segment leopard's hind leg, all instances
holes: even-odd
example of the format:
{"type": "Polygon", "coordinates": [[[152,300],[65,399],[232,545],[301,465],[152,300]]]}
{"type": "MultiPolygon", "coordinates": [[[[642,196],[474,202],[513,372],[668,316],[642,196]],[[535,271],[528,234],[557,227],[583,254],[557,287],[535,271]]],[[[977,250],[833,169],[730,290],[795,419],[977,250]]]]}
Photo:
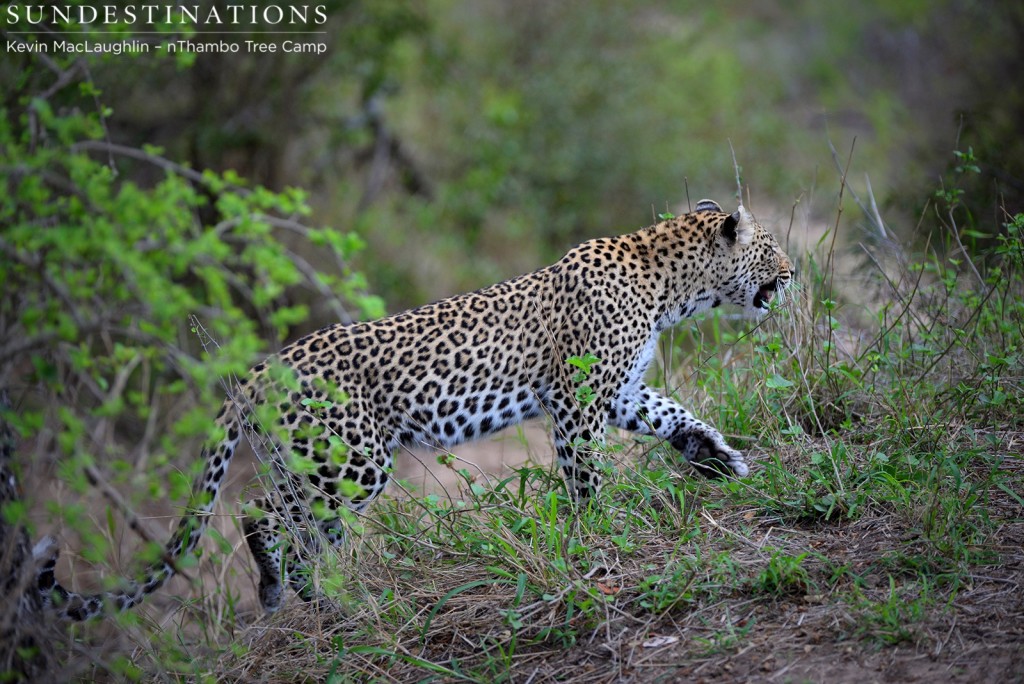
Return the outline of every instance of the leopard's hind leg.
{"type": "Polygon", "coordinates": [[[260,575],[259,588],[259,599],[266,613],[276,612],[282,603],[284,582],[287,578],[283,561],[285,553],[286,538],[282,507],[267,497],[247,501],[245,508],[245,515],[243,519],[243,529],[246,540],[257,566],[260,575]]]}
{"type": "Polygon", "coordinates": [[[266,611],[271,614],[281,607],[286,582],[307,602],[315,596],[308,566],[309,557],[320,551],[322,540],[337,548],[345,539],[341,516],[329,514],[343,506],[360,512],[382,492],[388,480],[392,462],[391,453],[382,447],[374,451],[375,457],[353,456],[329,475],[321,472],[317,487],[308,487],[299,494],[294,487],[288,492],[275,492],[248,502],[243,523],[245,537],[260,573],[259,590],[260,601],[266,611]],[[351,481],[363,491],[356,497],[341,497],[336,482],[338,478],[351,481]],[[313,516],[313,511],[328,515],[317,520],[313,516]],[[305,548],[291,548],[297,544],[305,548]],[[315,528],[320,533],[309,533],[315,528]]]}

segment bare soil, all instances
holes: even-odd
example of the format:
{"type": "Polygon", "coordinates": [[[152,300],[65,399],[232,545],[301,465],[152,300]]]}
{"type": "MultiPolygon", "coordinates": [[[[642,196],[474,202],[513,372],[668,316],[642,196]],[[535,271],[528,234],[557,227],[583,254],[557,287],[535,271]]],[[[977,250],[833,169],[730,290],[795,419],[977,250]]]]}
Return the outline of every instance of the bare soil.
{"type": "Polygon", "coordinates": [[[547,429],[542,420],[532,420],[517,427],[509,428],[491,437],[459,446],[450,452],[459,459],[452,467],[438,463],[438,456],[448,452],[423,448],[396,454],[395,478],[407,483],[418,493],[456,492],[460,483],[465,483],[465,478],[456,472],[457,468],[467,470],[472,481],[507,475],[511,469],[530,461],[542,464],[549,463],[553,456],[553,449],[547,429]]]}

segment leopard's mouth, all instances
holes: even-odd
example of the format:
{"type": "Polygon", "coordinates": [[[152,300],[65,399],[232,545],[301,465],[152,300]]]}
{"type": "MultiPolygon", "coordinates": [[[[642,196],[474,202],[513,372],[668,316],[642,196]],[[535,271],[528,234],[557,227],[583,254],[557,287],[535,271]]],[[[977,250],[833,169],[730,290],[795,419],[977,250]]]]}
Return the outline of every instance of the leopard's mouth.
{"type": "Polygon", "coordinates": [[[777,277],[762,286],[755,295],[753,301],[753,307],[756,309],[768,309],[779,287],[778,277],[777,277]]]}

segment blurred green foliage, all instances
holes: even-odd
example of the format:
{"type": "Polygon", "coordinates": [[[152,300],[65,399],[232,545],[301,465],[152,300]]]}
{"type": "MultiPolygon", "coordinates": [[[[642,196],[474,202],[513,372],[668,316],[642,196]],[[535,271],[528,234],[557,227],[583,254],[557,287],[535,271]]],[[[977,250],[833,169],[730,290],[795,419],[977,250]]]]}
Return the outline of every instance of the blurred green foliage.
{"type": "MultiPolygon", "coordinates": [[[[710,195],[727,205],[735,191],[731,143],[758,207],[782,216],[797,198],[810,198],[824,215],[835,200],[814,198],[818,183],[834,174],[829,141],[844,155],[856,136],[854,185],[864,171],[892,210],[919,210],[931,197],[935,178],[947,171],[969,189],[956,206],[967,229],[1002,225],[999,206],[1019,207],[1022,180],[1019,122],[1024,101],[1017,74],[1024,11],[1015,4],[953,0],[934,2],[720,2],[567,3],[446,0],[328,0],[328,56],[261,54],[67,58],[60,69],[78,72],[79,100],[57,102],[58,107],[92,105],[88,131],[61,133],[66,118],[41,103],[28,107],[29,81],[48,68],[38,55],[4,54],[0,77],[9,127],[22,115],[49,126],[63,147],[48,148],[49,163],[79,167],[78,182],[108,183],[107,192],[123,203],[130,192],[179,202],[209,226],[270,197],[290,198],[370,244],[359,258],[372,287],[397,309],[534,268],[585,237],[631,229],[650,221],[655,212],[684,209],[687,201],[710,195]],[[145,158],[122,156],[110,170],[82,149],[67,157],[75,135],[133,146],[158,145],[164,157],[214,172],[208,179],[249,179],[268,189],[250,195],[220,194],[212,184],[197,192],[145,158]],[[970,149],[979,172],[958,174],[952,150],[970,149]],[[96,109],[97,92],[108,112],[96,109]]],[[[226,267],[286,268],[288,251],[206,251],[226,267]]],[[[126,216],[118,238],[126,243],[171,220],[155,209],[126,216]]],[[[320,249],[289,243],[285,247],[316,269],[332,267],[320,249]]],[[[280,300],[283,283],[262,291],[257,305],[302,306],[311,298],[280,300]]],[[[22,194],[43,183],[35,171],[16,175],[22,194]]],[[[203,305],[222,307],[228,287],[213,285],[203,305]]],[[[336,318],[334,311],[314,307],[312,326],[336,318]]]]}
{"type": "MultiPolygon", "coordinates": [[[[850,182],[862,188],[865,173],[892,215],[915,215],[929,199],[936,179],[956,164],[951,151],[972,146],[982,166],[973,212],[994,226],[1004,222],[999,205],[1019,208],[1024,176],[1019,129],[1024,100],[1019,79],[1024,10],[1014,3],[957,0],[847,3],[775,0],[705,4],[656,0],[627,4],[604,0],[582,3],[491,0],[330,0],[326,55],[197,55],[187,70],[177,60],[155,57],[90,59],[92,77],[114,111],[108,125],[114,139],[132,144],[156,144],[196,168],[229,169],[273,189],[299,184],[323,220],[358,231],[370,245],[360,261],[371,274],[371,283],[396,309],[536,268],[582,238],[636,228],[667,207],[675,211],[706,195],[728,204],[736,192],[730,142],[761,213],[783,217],[798,198],[819,215],[831,213],[836,198],[815,196],[836,176],[828,142],[845,158],[856,138],[850,182]]],[[[129,173],[153,180],[152,170],[128,169],[129,173]]]]}

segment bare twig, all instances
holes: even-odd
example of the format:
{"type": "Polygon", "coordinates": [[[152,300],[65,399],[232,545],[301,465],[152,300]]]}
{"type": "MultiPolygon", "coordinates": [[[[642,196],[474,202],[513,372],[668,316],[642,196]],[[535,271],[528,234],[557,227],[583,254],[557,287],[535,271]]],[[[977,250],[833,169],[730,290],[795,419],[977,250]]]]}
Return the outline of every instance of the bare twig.
{"type": "Polygon", "coordinates": [[[740,167],[738,164],[735,152],[730,138],[728,142],[734,166],[736,185],[736,199],[738,204],[742,205],[743,201],[742,192],[742,184],[740,167]]]}
{"type": "MultiPolygon", "coordinates": [[[[93,151],[122,156],[146,162],[202,185],[207,185],[208,181],[202,174],[181,164],[137,148],[107,141],[95,140],[86,140],[74,144],[70,147],[73,152],[86,151],[93,151]]],[[[236,186],[231,186],[232,190],[242,195],[248,194],[249,190],[236,186]]]]}

